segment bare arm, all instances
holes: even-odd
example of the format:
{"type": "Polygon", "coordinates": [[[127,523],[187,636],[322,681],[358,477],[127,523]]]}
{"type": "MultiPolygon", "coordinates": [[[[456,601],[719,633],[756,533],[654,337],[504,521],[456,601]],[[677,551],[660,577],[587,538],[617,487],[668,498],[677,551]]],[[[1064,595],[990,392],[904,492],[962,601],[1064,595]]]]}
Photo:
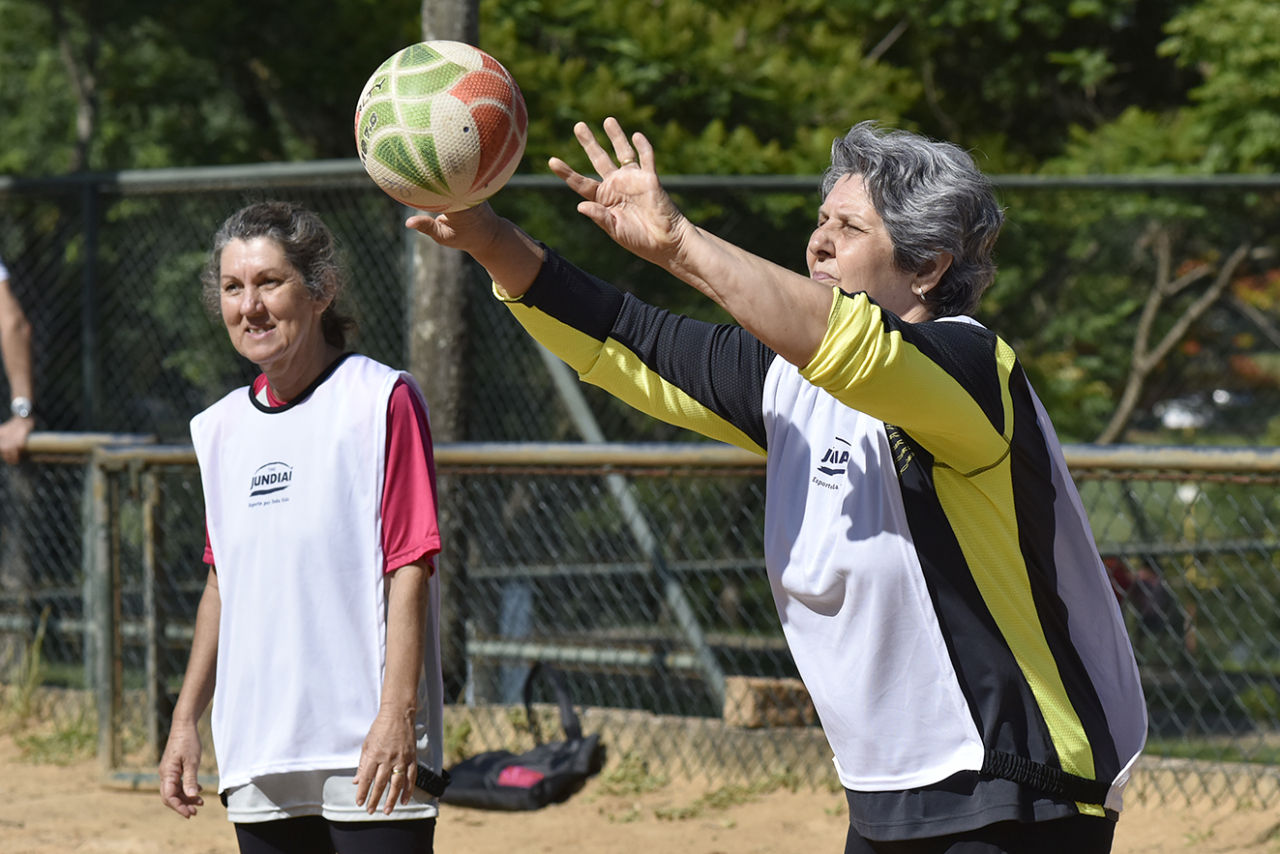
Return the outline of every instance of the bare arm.
{"type": "Polygon", "coordinates": [[[163,803],[186,819],[196,815],[198,807],[203,806],[198,772],[202,751],[197,725],[214,694],[221,603],[215,568],[210,567],[202,596],[198,608],[190,658],[173,715],[170,733],[158,768],[163,803]]]}
{"type": "MultiPolygon", "coordinates": [[[[634,149],[616,120],[609,118],[604,126],[619,161],[629,165],[619,168],[583,122],[575,126],[575,134],[601,179],[583,176],[555,157],[549,167],[583,198],[577,209],[598,224],[613,240],[640,257],[666,269],[721,305],[745,328],[785,359],[803,367],[813,357],[825,333],[833,296],[831,289],[735,246],[693,225],[676,209],[657,178],[652,147],[641,134],[636,134],[634,149]]],[[[497,216],[487,203],[468,210],[433,217],[413,216],[405,224],[444,245],[470,253],[510,297],[518,297],[530,287],[540,268],[545,254],[535,240],[510,222],[497,216]]]]}
{"type": "Polygon", "coordinates": [[[789,361],[802,367],[813,357],[825,334],[833,297],[833,290],[740,248],[692,224],[674,205],[658,180],[651,143],[639,132],[629,141],[617,121],[609,117],[603,125],[615,152],[610,156],[583,122],[575,125],[575,135],[599,176],[598,180],[581,175],[556,157],[550,161],[550,168],[584,199],[577,207],[625,249],[665,269],[715,301],[761,341],[789,361]]]}
{"type": "Polygon", "coordinates": [[[417,758],[415,732],[418,685],[422,662],[430,567],[425,560],[400,567],[392,573],[389,580],[385,671],[379,710],[364,743],[354,782],[357,786],[356,802],[372,814],[386,791],[384,813],[391,814],[397,801],[408,804],[412,791],[417,758]]]}
{"type": "MultiPolygon", "coordinates": [[[[33,393],[31,350],[31,328],[26,316],[11,290],[8,279],[0,279],[0,351],[12,397],[32,399],[33,393]]],[[[0,424],[0,456],[9,464],[16,464],[34,426],[34,417],[21,418],[15,415],[0,424]]]]}

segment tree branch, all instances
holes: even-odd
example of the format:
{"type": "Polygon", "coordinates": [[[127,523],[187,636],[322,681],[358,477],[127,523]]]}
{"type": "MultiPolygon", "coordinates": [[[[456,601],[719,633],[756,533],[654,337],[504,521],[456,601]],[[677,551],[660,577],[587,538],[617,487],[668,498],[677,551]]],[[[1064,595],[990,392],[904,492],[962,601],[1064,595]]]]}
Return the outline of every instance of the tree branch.
{"type": "Polygon", "coordinates": [[[878,61],[906,31],[909,27],[910,21],[908,17],[903,17],[864,57],[863,65],[872,65],[878,61]]]}
{"type": "Polygon", "coordinates": [[[1094,442],[1108,445],[1117,440],[1128,427],[1149,376],[1185,335],[1188,330],[1221,296],[1241,263],[1248,257],[1251,247],[1246,243],[1237,247],[1219,269],[1213,283],[1187,307],[1153,348],[1149,344],[1155,322],[1168,297],[1176,295],[1212,272],[1209,264],[1198,265],[1175,279],[1170,279],[1172,252],[1168,232],[1162,228],[1154,237],[1154,250],[1156,257],[1156,277],[1143,308],[1134,336],[1131,359],[1131,368],[1119,401],[1108,424],[1094,442]]]}
{"type": "Polygon", "coordinates": [[[1204,314],[1222,294],[1230,282],[1239,266],[1249,254],[1252,247],[1248,244],[1241,244],[1232,253],[1220,269],[1212,285],[1189,306],[1162,338],[1150,355],[1153,365],[1164,359],[1186,333],[1190,326],[1204,314]]]}
{"type": "Polygon", "coordinates": [[[1273,346],[1280,348],[1280,328],[1270,318],[1266,313],[1253,306],[1234,295],[1230,295],[1225,300],[1226,304],[1247,320],[1251,322],[1273,346]]]}
{"type": "Polygon", "coordinates": [[[86,22],[88,29],[88,42],[82,62],[76,53],[71,33],[60,2],[52,0],[49,5],[59,49],[59,54],[71,84],[76,105],[76,144],[70,171],[88,170],[92,140],[96,132],[98,105],[95,74],[99,37],[93,15],[96,4],[89,4],[89,17],[86,22]]]}
{"type": "Polygon", "coordinates": [[[937,90],[934,77],[934,65],[931,58],[926,57],[921,65],[921,80],[926,101],[931,111],[945,130],[945,137],[953,139],[963,138],[959,126],[942,108],[941,102],[937,90]]]}

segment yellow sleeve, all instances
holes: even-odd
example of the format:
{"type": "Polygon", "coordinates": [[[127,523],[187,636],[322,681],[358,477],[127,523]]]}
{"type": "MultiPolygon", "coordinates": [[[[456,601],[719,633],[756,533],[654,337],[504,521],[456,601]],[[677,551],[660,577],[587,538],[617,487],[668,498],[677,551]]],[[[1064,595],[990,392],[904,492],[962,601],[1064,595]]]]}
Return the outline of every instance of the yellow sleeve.
{"type": "Polygon", "coordinates": [[[1009,450],[1012,417],[1008,378],[1014,364],[1013,352],[998,338],[995,356],[983,369],[997,372],[1005,417],[996,425],[974,397],[939,361],[940,354],[911,328],[922,324],[909,324],[888,313],[861,293],[850,295],[837,291],[829,317],[827,331],[814,357],[801,370],[801,375],[849,406],[909,432],[940,462],[962,472],[973,472],[1001,461],[1009,450]]]}
{"type": "Polygon", "coordinates": [[[730,421],[705,406],[686,390],[648,366],[631,349],[612,337],[602,341],[540,310],[523,304],[520,300],[508,298],[495,284],[494,292],[506,305],[516,319],[535,340],[571,367],[582,381],[599,387],[633,408],[665,422],[738,447],[763,456],[766,449],[730,421]]]}

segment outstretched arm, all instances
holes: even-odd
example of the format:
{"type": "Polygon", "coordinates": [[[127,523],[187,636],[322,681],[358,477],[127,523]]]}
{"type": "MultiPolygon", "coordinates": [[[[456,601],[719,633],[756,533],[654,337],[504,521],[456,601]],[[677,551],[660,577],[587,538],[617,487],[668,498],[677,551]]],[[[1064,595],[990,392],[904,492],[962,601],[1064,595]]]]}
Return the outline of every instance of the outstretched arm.
{"type": "MultiPolygon", "coordinates": [[[[831,289],[733,245],[692,224],[676,208],[661,186],[655,167],[653,149],[643,134],[634,134],[634,147],[616,120],[609,117],[603,125],[615,152],[610,156],[583,122],[575,125],[575,134],[600,178],[582,176],[557,157],[550,160],[550,169],[584,199],[577,207],[622,247],[674,274],[718,303],[770,348],[795,364],[804,366],[815,353],[825,333],[833,296],[831,289]]],[[[486,203],[470,209],[432,217],[423,215],[410,217],[405,224],[444,245],[467,252],[479,262],[507,295],[519,298],[533,282],[545,256],[541,246],[512,223],[498,216],[486,203]]]]}
{"type": "Polygon", "coordinates": [[[582,271],[554,252],[550,252],[484,204],[468,210],[433,216],[412,216],[405,223],[441,244],[467,252],[483,265],[508,299],[505,304],[533,338],[575,370],[583,381],[599,386],[631,406],[666,422],[763,454],[766,440],[760,401],[765,375],[776,354],[740,327],[730,324],[709,324],[670,314],[625,295],[613,286],[582,271]]]}
{"type": "Polygon", "coordinates": [[[653,148],[643,134],[635,133],[630,140],[616,120],[609,117],[603,126],[613,148],[612,156],[601,146],[585,123],[575,125],[575,135],[600,178],[583,176],[555,157],[549,167],[583,198],[577,209],[591,219],[615,241],[630,252],[665,269],[714,300],[771,349],[799,367],[811,360],[825,334],[833,297],[833,290],[729,243],[692,224],[675,206],[658,179],[653,148]]]}

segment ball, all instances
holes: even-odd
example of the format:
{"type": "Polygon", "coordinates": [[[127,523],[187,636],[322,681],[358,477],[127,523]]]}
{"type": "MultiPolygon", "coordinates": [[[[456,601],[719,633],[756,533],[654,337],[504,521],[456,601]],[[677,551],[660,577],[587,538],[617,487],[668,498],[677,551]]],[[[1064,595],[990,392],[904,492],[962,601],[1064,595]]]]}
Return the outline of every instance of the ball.
{"type": "Polygon", "coordinates": [[[455,211],[478,205],[506,184],[522,157],[527,137],[527,112],[520,89],[508,71],[488,53],[463,42],[436,40],[410,45],[392,55],[375,70],[361,92],[355,112],[355,134],[358,154],[369,176],[387,194],[406,205],[431,213],[455,211]]]}

